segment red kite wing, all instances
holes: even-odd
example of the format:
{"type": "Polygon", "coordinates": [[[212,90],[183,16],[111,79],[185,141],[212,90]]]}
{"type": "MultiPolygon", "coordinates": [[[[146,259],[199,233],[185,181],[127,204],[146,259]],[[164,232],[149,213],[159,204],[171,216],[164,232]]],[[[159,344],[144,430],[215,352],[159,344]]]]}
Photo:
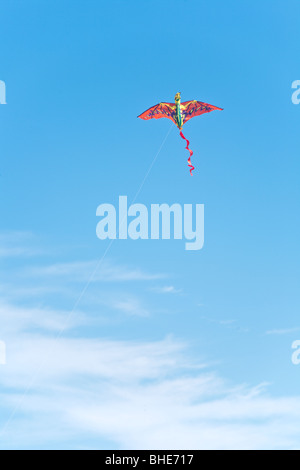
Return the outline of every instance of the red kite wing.
{"type": "Polygon", "coordinates": [[[172,103],[160,103],[150,108],[144,112],[140,115],[138,117],[142,119],[147,120],[154,118],[156,119],[163,118],[167,118],[171,119],[176,125],[175,115],[176,117],[176,105],[172,103]]]}
{"type": "Polygon", "coordinates": [[[206,103],[194,100],[193,101],[189,101],[181,103],[181,111],[183,118],[183,124],[184,124],[190,119],[196,116],[199,116],[205,113],[210,112],[214,110],[223,110],[223,109],[206,103]]]}

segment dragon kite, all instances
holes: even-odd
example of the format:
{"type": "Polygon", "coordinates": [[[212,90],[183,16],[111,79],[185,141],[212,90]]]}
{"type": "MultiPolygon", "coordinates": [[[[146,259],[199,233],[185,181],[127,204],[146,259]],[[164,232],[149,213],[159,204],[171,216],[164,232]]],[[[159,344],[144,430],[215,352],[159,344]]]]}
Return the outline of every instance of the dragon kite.
{"type": "Polygon", "coordinates": [[[203,102],[194,100],[181,103],[181,93],[177,93],[175,96],[175,103],[171,103],[163,102],[151,107],[140,115],[137,117],[146,120],[152,119],[167,118],[172,120],[180,130],[180,136],[186,141],[187,145],[186,149],[189,151],[190,155],[188,159],[188,164],[191,176],[194,168],[191,162],[191,158],[193,154],[192,150],[189,147],[189,142],[183,134],[182,132],[182,128],[185,123],[192,118],[215,110],[223,110],[223,109],[203,102]]]}

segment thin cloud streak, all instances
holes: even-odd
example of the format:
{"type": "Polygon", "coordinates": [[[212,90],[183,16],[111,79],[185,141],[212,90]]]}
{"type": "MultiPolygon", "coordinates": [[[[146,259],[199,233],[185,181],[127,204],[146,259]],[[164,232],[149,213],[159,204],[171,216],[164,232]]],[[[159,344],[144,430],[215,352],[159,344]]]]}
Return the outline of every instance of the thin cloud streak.
{"type": "MultiPolygon", "coordinates": [[[[86,261],[82,262],[59,263],[47,266],[39,266],[27,268],[24,270],[23,274],[27,276],[38,277],[49,277],[58,278],[62,277],[78,282],[86,281],[97,264],[97,261],[86,261]]],[[[103,262],[94,276],[92,282],[102,281],[105,282],[141,281],[157,280],[166,277],[166,275],[161,273],[155,274],[146,273],[139,269],[126,267],[127,266],[114,265],[107,262],[103,262]]]]}

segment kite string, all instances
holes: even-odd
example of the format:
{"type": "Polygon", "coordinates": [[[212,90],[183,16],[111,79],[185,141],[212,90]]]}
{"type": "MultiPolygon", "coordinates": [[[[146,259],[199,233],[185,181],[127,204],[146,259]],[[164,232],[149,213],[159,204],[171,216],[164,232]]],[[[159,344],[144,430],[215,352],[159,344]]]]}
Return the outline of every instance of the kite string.
{"type": "Polygon", "coordinates": [[[133,203],[134,203],[142,189],[146,180],[148,177],[152,169],[152,168],[156,161],[167,139],[170,133],[174,128],[174,127],[173,123],[172,123],[164,139],[161,144],[161,145],[151,163],[140,186],[132,202],[133,203]]]}
{"type": "Polygon", "coordinates": [[[191,158],[193,154],[193,152],[189,147],[190,142],[189,141],[183,134],[181,130],[180,132],[180,136],[185,140],[187,144],[186,149],[189,151],[190,155],[188,159],[188,165],[190,168],[190,173],[193,177],[193,173],[194,167],[191,162],[191,158]]]}

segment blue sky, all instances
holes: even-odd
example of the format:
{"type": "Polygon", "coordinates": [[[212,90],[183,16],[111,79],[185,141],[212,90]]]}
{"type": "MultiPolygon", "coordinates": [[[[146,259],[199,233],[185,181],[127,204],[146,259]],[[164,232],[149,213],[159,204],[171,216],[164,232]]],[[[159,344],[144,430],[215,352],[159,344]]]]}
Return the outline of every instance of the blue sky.
{"type": "Polygon", "coordinates": [[[7,364],[0,367],[0,448],[93,448],[104,449],[153,448],[295,448],[299,446],[300,395],[298,391],[300,368],[291,363],[292,342],[300,338],[299,309],[299,169],[298,131],[300,107],[292,104],[292,82],[299,79],[299,1],[217,1],[181,0],[147,1],[15,1],[1,1],[0,79],[6,82],[7,105],[0,105],[1,166],[0,170],[1,212],[0,241],[1,292],[0,311],[0,340],[6,342],[7,364]],[[135,200],[149,207],[153,203],[205,204],[205,245],[201,251],[185,251],[183,240],[116,240],[113,244],[96,238],[96,208],[103,203],[117,204],[120,195],[127,195],[129,202],[135,200]],[[224,112],[215,112],[190,120],[183,129],[193,148],[194,178],[189,175],[185,145],[174,125],[152,167],[153,160],[170,129],[170,120],[141,121],[135,117],[159,101],[172,101],[179,90],[183,100],[196,99],[224,108],[224,112]]]}

